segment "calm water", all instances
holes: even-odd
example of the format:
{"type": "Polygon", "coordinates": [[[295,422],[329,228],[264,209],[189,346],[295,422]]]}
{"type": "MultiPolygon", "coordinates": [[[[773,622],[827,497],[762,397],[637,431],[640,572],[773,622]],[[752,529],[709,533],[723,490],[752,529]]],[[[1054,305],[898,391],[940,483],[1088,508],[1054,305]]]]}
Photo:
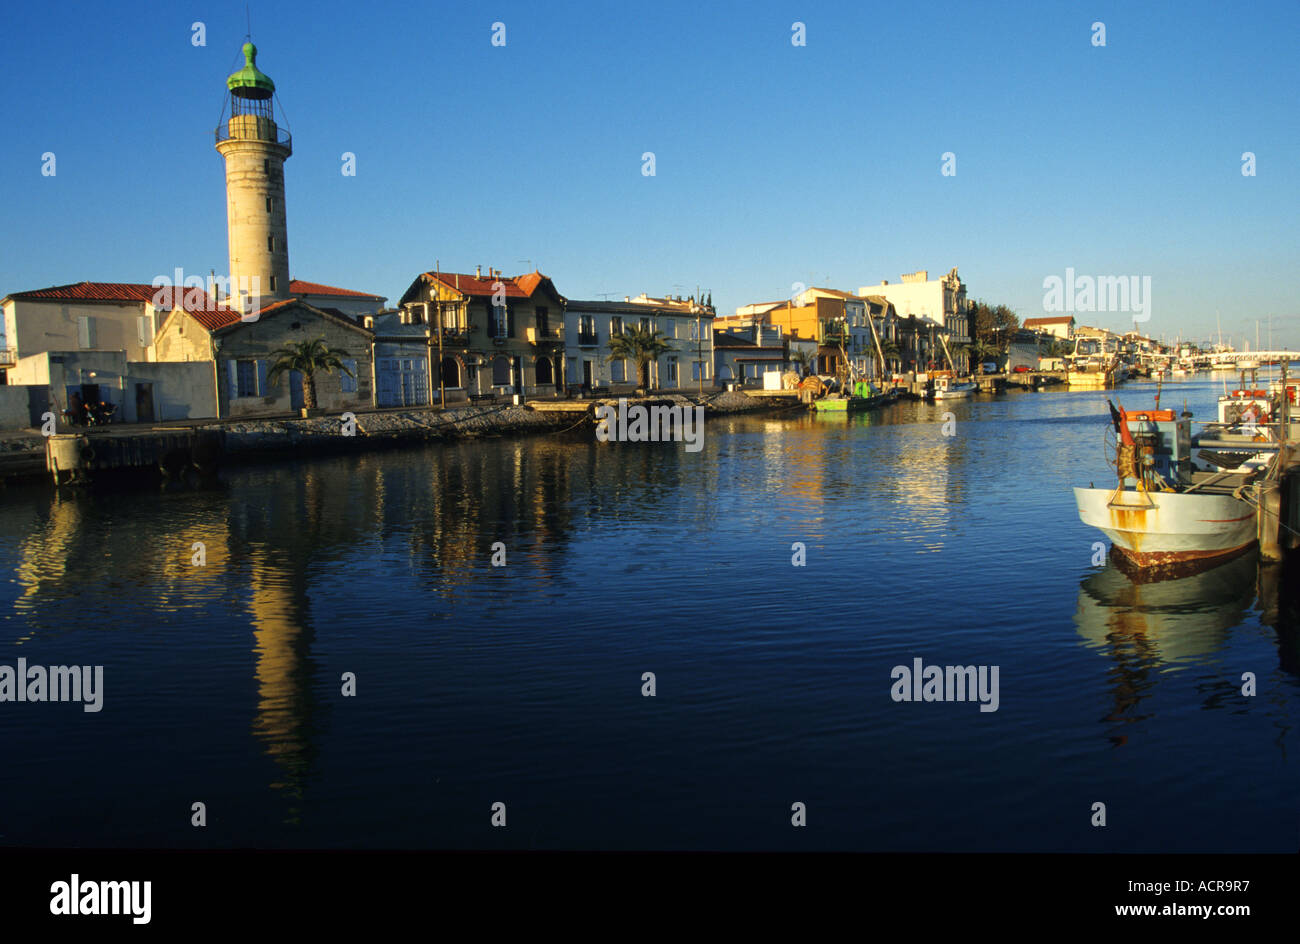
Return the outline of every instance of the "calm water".
{"type": "MultiPolygon", "coordinates": [[[[1112,479],[1102,452],[1105,394],[1044,392],[950,405],[905,404],[854,419],[752,417],[709,422],[702,453],[662,444],[599,444],[555,437],[491,441],[229,470],[219,492],[107,494],[12,489],[0,494],[0,664],[103,664],[106,696],[98,715],[69,704],[0,704],[0,845],[956,850],[1296,850],[1300,699],[1296,604],[1252,558],[1176,583],[1136,586],[1110,565],[1092,565],[1096,534],[1079,523],[1069,487],[1112,479]],[[918,657],[928,664],[1000,665],[1000,710],[982,714],[975,703],[894,703],[890,669],[918,657]],[[807,828],[790,826],[793,802],[807,803],[807,828]],[[507,828],[489,826],[495,801],[507,803],[507,828]],[[1258,696],[1241,697],[1241,673],[1257,674],[1258,696]],[[207,803],[208,826],[189,825],[194,801],[207,803]],[[1088,825],[1096,801],[1107,804],[1108,827],[1088,825]],[[494,541],[506,544],[508,566],[490,566],[494,541]],[[792,542],[806,544],[807,566],[792,567],[792,542]],[[645,671],[656,673],[657,696],[641,696],[645,671]],[[956,414],[956,436],[941,435],[943,411],[956,414]],[[340,693],[345,672],[356,673],[356,697],[340,693]],[[194,541],[206,545],[206,566],[191,565],[194,541]]],[[[1166,387],[1166,401],[1208,418],[1215,388],[1197,381],[1166,387]]],[[[1150,402],[1150,384],[1120,390],[1126,406],[1150,402]]]]}

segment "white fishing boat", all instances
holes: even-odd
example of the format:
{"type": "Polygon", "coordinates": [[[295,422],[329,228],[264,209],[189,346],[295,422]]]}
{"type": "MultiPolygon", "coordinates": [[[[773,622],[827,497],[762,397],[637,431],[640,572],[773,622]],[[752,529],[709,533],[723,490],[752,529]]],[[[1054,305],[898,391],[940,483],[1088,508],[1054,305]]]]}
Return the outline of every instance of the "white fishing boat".
{"type": "Polygon", "coordinates": [[[1116,433],[1116,463],[1118,482],[1113,488],[1074,488],[1080,520],[1100,530],[1111,540],[1114,549],[1140,570],[1224,559],[1243,553],[1256,543],[1256,508],[1252,486],[1255,470],[1239,471],[1234,469],[1206,470],[1194,466],[1190,414],[1176,416],[1173,410],[1127,411],[1111,406],[1112,420],[1116,433]]]}
{"type": "Polygon", "coordinates": [[[953,399],[969,397],[978,390],[978,385],[973,382],[964,382],[950,376],[936,376],[934,380],[934,391],[933,395],[936,400],[953,399]]]}

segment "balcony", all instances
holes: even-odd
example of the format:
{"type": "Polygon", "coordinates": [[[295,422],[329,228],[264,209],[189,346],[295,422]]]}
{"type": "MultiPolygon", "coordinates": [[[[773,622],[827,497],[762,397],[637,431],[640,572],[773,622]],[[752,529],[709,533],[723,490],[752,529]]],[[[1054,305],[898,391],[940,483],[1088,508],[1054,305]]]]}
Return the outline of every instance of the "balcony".
{"type": "Polygon", "coordinates": [[[535,326],[526,327],[526,340],[533,345],[541,345],[550,346],[564,343],[564,337],[562,328],[549,328],[544,330],[535,326]]]}
{"type": "Polygon", "coordinates": [[[581,347],[595,347],[599,345],[598,334],[594,333],[579,332],[578,337],[578,345],[581,347]]]}
{"type": "Polygon", "coordinates": [[[450,326],[441,328],[442,341],[444,345],[453,345],[462,346],[468,344],[471,330],[470,326],[450,326]]]}
{"type": "Polygon", "coordinates": [[[254,116],[239,115],[222,124],[214,131],[215,143],[219,145],[224,141],[235,139],[267,141],[291,149],[291,135],[287,130],[280,128],[272,121],[254,116]]]}

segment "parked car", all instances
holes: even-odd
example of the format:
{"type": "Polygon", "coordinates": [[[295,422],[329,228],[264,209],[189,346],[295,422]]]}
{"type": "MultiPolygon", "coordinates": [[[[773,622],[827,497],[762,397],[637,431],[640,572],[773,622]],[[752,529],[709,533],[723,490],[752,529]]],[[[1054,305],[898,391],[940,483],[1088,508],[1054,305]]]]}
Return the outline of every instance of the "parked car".
{"type": "Polygon", "coordinates": [[[985,374],[991,374],[997,372],[997,364],[994,362],[984,362],[981,366],[981,371],[985,374]]]}
{"type": "Polygon", "coordinates": [[[1018,365],[1013,368],[1013,372],[1018,373],[1023,373],[1030,372],[1030,368],[1025,365],[1018,365]]]}

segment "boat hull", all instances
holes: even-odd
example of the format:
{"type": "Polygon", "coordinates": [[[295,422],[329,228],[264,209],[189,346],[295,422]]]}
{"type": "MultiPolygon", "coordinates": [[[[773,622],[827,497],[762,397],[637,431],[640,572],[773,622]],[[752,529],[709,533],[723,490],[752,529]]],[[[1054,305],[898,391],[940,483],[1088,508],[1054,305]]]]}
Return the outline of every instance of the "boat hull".
{"type": "Polygon", "coordinates": [[[977,386],[973,385],[963,385],[953,388],[936,390],[933,397],[937,400],[954,399],[969,397],[976,392],[977,386]]]}
{"type": "Polygon", "coordinates": [[[1251,504],[1228,495],[1193,493],[1116,491],[1112,489],[1074,488],[1080,521],[1102,531],[1120,554],[1137,567],[1161,567],[1230,557],[1248,550],[1256,542],[1256,510],[1251,504]]]}
{"type": "Polygon", "coordinates": [[[1096,390],[1111,389],[1116,386],[1116,375],[1111,371],[1077,371],[1071,370],[1066,373],[1068,386],[1084,389],[1092,389],[1096,390]]]}

